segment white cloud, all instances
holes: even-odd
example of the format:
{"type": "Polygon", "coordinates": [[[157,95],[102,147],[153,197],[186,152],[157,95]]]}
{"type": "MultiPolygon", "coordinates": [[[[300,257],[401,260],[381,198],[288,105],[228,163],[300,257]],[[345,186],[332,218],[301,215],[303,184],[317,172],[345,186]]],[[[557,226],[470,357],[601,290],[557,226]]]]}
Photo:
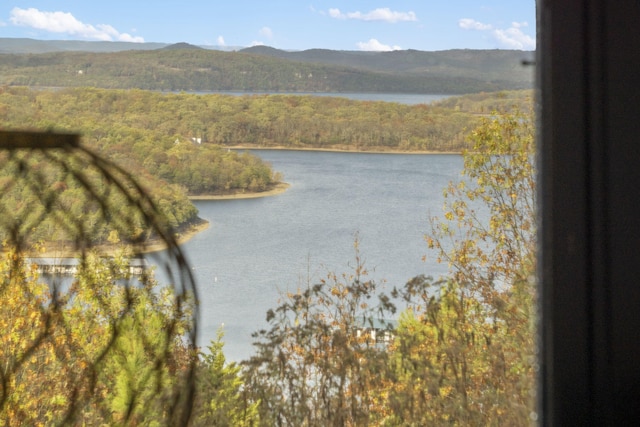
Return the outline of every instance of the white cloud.
{"type": "Polygon", "coordinates": [[[376,39],[373,38],[366,42],[360,42],[355,45],[361,50],[368,51],[386,51],[401,50],[401,47],[396,45],[392,46],[386,45],[380,42],[376,39]]]}
{"type": "Polygon", "coordinates": [[[255,40],[250,43],[250,46],[263,46],[265,45],[264,42],[260,41],[255,41],[255,40]]]}
{"type": "Polygon", "coordinates": [[[224,39],[223,36],[218,36],[217,40],[217,44],[220,46],[225,46],[226,44],[224,39]]]}
{"type": "Polygon", "coordinates": [[[509,28],[505,29],[494,28],[492,25],[482,23],[472,19],[464,18],[459,20],[458,24],[461,29],[469,30],[488,31],[499,43],[505,47],[513,49],[532,50],[536,48],[536,39],[524,33],[521,28],[529,26],[527,22],[513,22],[509,28]]]}
{"type": "Polygon", "coordinates": [[[271,29],[268,27],[264,27],[260,29],[259,34],[270,39],[273,37],[273,33],[271,29]]]}
{"type": "Polygon", "coordinates": [[[329,9],[329,15],[333,18],[342,19],[346,19],[346,16],[343,16],[340,11],[339,9],[335,9],[331,8],[333,9],[329,9]]]}
{"type": "Polygon", "coordinates": [[[118,33],[117,39],[116,37],[115,40],[119,41],[137,43],[144,43],[144,38],[137,36],[133,36],[127,33],[118,33]]]}
{"type": "Polygon", "coordinates": [[[519,27],[513,26],[505,30],[500,30],[498,29],[493,32],[494,36],[502,43],[507,46],[516,49],[535,49],[536,44],[536,40],[532,37],[525,34],[521,31],[519,27]]]}
{"type": "Polygon", "coordinates": [[[379,8],[363,14],[361,11],[343,13],[338,8],[329,9],[329,16],[338,19],[351,19],[367,21],[382,21],[390,23],[395,23],[403,21],[416,21],[418,20],[415,13],[411,11],[407,12],[403,12],[393,11],[388,8],[379,8]]]}
{"type": "Polygon", "coordinates": [[[78,20],[70,13],[57,11],[53,12],[41,11],[35,8],[23,9],[16,7],[10,12],[10,20],[13,25],[30,27],[36,29],[50,32],[67,34],[83,38],[107,41],[145,42],[143,38],[120,32],[110,25],[102,24],[94,26],[90,24],[86,24],[78,20]]]}
{"type": "Polygon", "coordinates": [[[459,20],[459,27],[464,29],[471,30],[488,30],[492,29],[492,26],[488,24],[484,24],[475,20],[467,18],[464,18],[459,20]]]}

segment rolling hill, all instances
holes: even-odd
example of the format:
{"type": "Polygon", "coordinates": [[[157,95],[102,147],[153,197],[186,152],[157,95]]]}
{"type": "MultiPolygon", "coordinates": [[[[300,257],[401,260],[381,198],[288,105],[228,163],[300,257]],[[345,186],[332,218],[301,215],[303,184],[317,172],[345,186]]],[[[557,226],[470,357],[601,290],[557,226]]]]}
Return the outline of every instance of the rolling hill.
{"type": "Polygon", "coordinates": [[[166,91],[230,91],[436,93],[457,94],[531,88],[533,84],[533,69],[522,65],[522,60],[531,60],[534,53],[514,50],[454,50],[431,52],[408,50],[387,52],[335,51],[319,49],[292,52],[261,46],[228,52],[182,43],[178,44],[62,41],[46,41],[0,38],[0,85],[63,87],[87,86],[107,88],[135,88],[166,91]]]}

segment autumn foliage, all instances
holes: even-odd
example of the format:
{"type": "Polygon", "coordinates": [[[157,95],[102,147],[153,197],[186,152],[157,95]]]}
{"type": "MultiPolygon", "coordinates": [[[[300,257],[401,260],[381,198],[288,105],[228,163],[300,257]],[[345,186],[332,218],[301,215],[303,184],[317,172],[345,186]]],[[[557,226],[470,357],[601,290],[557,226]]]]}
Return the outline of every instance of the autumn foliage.
{"type": "Polygon", "coordinates": [[[353,270],[343,274],[328,273],[324,278],[283,294],[280,305],[267,313],[268,328],[255,333],[255,354],[241,365],[225,361],[221,335],[199,355],[182,339],[191,327],[190,301],[176,299],[175,289],[161,287],[151,276],[143,276],[137,286],[122,286],[123,279],[129,283],[125,255],[111,259],[87,256],[70,286],[53,288],[44,282],[34,266],[18,252],[5,252],[0,263],[0,330],[0,417],[6,425],[99,424],[175,425],[174,414],[186,386],[194,386],[195,394],[188,402],[192,425],[336,426],[528,425],[535,416],[533,407],[536,365],[534,332],[536,215],[533,114],[527,111],[489,114],[469,135],[470,148],[465,154],[462,178],[444,190],[443,215],[431,219],[431,231],[425,236],[428,255],[449,266],[449,273],[442,278],[416,277],[403,286],[389,287],[369,279],[365,263],[357,248],[353,270]],[[197,373],[195,383],[189,383],[191,368],[197,373]]]}
{"type": "Polygon", "coordinates": [[[0,352],[2,367],[0,374],[0,417],[7,426],[34,425],[134,423],[142,419],[166,423],[171,421],[179,394],[187,385],[187,373],[190,365],[188,344],[180,338],[190,326],[189,314],[180,315],[170,288],[149,292],[157,284],[149,278],[142,278],[142,287],[123,286],[123,281],[129,280],[125,258],[119,257],[111,261],[89,256],[68,288],[53,286],[40,276],[35,266],[14,251],[4,255],[0,263],[1,287],[0,327],[3,331],[0,352]]]}

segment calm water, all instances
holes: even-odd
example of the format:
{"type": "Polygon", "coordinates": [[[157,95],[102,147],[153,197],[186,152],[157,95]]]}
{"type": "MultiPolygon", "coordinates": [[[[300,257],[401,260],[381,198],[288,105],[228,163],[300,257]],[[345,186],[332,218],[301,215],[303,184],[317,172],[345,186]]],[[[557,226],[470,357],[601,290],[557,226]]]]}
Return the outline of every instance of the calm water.
{"type": "Polygon", "coordinates": [[[306,95],[332,97],[340,97],[362,101],[380,101],[393,102],[410,105],[423,104],[428,104],[440,100],[448,98],[456,95],[438,94],[399,94],[377,93],[333,93],[311,92],[277,92],[273,93],[261,92],[226,92],[192,92],[198,94],[202,94],[217,93],[237,96],[273,94],[288,95],[306,95]]]}
{"type": "Polygon", "coordinates": [[[224,324],[225,338],[225,353],[228,359],[238,361],[248,358],[253,353],[251,333],[266,327],[265,316],[267,309],[277,307],[280,292],[297,288],[307,283],[307,278],[316,283],[330,271],[339,273],[351,271],[354,258],[354,235],[359,234],[361,254],[374,279],[387,281],[389,287],[403,284],[412,277],[422,274],[437,276],[445,272],[444,267],[434,263],[425,263],[420,259],[428,252],[422,236],[428,229],[428,215],[441,215],[442,190],[450,180],[459,179],[463,159],[457,155],[403,155],[278,151],[256,150],[256,154],[272,164],[292,186],[284,193],[276,196],[254,199],[196,202],[201,217],[210,221],[210,227],[185,244],[184,248],[196,274],[201,300],[200,345],[205,346],[214,338],[219,327],[224,324]]]}

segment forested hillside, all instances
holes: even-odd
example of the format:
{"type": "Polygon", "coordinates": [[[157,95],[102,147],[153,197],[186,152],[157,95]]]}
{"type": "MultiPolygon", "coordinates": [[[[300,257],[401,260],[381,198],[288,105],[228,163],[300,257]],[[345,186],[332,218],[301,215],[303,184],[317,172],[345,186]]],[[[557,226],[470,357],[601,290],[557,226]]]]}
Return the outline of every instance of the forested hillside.
{"type": "MultiPolygon", "coordinates": [[[[186,160],[179,165],[182,171],[195,167],[187,158],[189,153],[197,153],[196,158],[203,159],[202,150],[221,150],[211,145],[225,146],[342,149],[369,151],[460,151],[464,146],[464,132],[476,125],[482,115],[492,111],[530,102],[530,91],[522,91],[478,94],[471,97],[454,98],[434,105],[407,105],[384,102],[355,101],[344,98],[285,95],[256,95],[252,96],[173,94],[136,90],[127,91],[82,88],[50,91],[5,87],[0,95],[0,112],[5,126],[47,129],[80,130],[88,140],[116,157],[135,159],[168,180],[178,158],[186,160]],[[193,144],[194,139],[203,144],[193,144]]],[[[251,181],[236,185],[228,181],[212,187],[198,187],[184,179],[177,180],[195,192],[218,191],[225,188],[240,188],[251,181]]],[[[270,182],[259,182],[261,189],[270,182]]],[[[209,160],[206,165],[217,165],[209,160]]]]}
{"type": "Polygon", "coordinates": [[[255,46],[241,50],[244,52],[287,59],[294,61],[337,65],[371,71],[400,75],[429,77],[437,75],[473,78],[484,81],[502,82],[506,84],[519,82],[530,87],[533,77],[533,70],[529,67],[523,66],[521,62],[533,60],[533,52],[514,50],[483,50],[461,49],[438,51],[399,50],[388,52],[356,51],[339,51],[324,49],[312,49],[301,51],[285,51],[264,46],[255,46]]]}
{"type": "Polygon", "coordinates": [[[202,130],[207,123],[205,119],[215,116],[215,111],[208,108],[204,99],[195,95],[170,95],[141,91],[117,91],[97,89],[72,89],[56,91],[41,91],[24,88],[5,88],[0,95],[0,113],[4,128],[45,129],[82,133],[86,144],[119,164],[136,175],[148,172],[158,178],[181,185],[191,194],[212,194],[234,191],[262,191],[274,182],[271,169],[254,156],[234,153],[212,144],[198,144],[202,135],[202,130]]]}
{"type": "MultiPolygon", "coordinates": [[[[147,112],[140,109],[135,102],[152,101],[142,95],[143,91],[118,93],[105,90],[81,89],[66,91],[36,91],[24,88],[0,89],[0,130],[29,129],[80,133],[83,137],[83,144],[128,171],[146,189],[176,232],[198,222],[197,210],[187,198],[188,194],[214,194],[244,192],[259,192],[270,188],[278,178],[269,166],[253,155],[230,152],[212,144],[198,145],[185,135],[178,137],[178,133],[164,128],[147,112]]],[[[31,154],[24,160],[34,172],[47,177],[47,184],[51,190],[55,190],[69,215],[86,224],[86,237],[91,244],[102,244],[108,241],[112,229],[107,218],[102,215],[97,203],[87,203],[87,195],[78,185],[59,176],[59,171],[49,170],[48,163],[42,156],[31,154]]],[[[19,173],[11,168],[3,168],[0,175],[4,211],[35,215],[39,208],[30,205],[32,197],[25,197],[26,185],[14,182],[19,173]]],[[[56,230],[56,217],[47,216],[31,234],[34,239],[49,242],[53,239],[61,242],[73,240],[76,236],[62,230],[54,236],[51,230],[56,230]]],[[[145,229],[134,225],[132,235],[118,237],[124,242],[137,241],[144,237],[145,229]]],[[[113,204],[127,208],[126,200],[112,200],[113,204]]],[[[2,164],[7,163],[9,153],[2,152],[2,164]]],[[[94,179],[91,171],[87,171],[87,177],[94,179]]],[[[174,110],[167,110],[171,114],[180,114],[174,110]]],[[[0,234],[0,242],[8,237],[0,234]]]]}
{"type": "Polygon", "coordinates": [[[110,88],[132,88],[167,91],[256,91],[279,92],[358,92],[459,94],[480,92],[532,88],[533,71],[521,65],[521,61],[528,58],[528,54],[520,51],[457,51],[435,52],[404,51],[392,52],[340,52],[315,50],[291,53],[262,47],[235,52],[226,52],[203,49],[183,44],[169,48],[112,52],[60,52],[33,54],[0,54],[0,84],[9,85],[56,87],[83,86],[110,88]]]}

